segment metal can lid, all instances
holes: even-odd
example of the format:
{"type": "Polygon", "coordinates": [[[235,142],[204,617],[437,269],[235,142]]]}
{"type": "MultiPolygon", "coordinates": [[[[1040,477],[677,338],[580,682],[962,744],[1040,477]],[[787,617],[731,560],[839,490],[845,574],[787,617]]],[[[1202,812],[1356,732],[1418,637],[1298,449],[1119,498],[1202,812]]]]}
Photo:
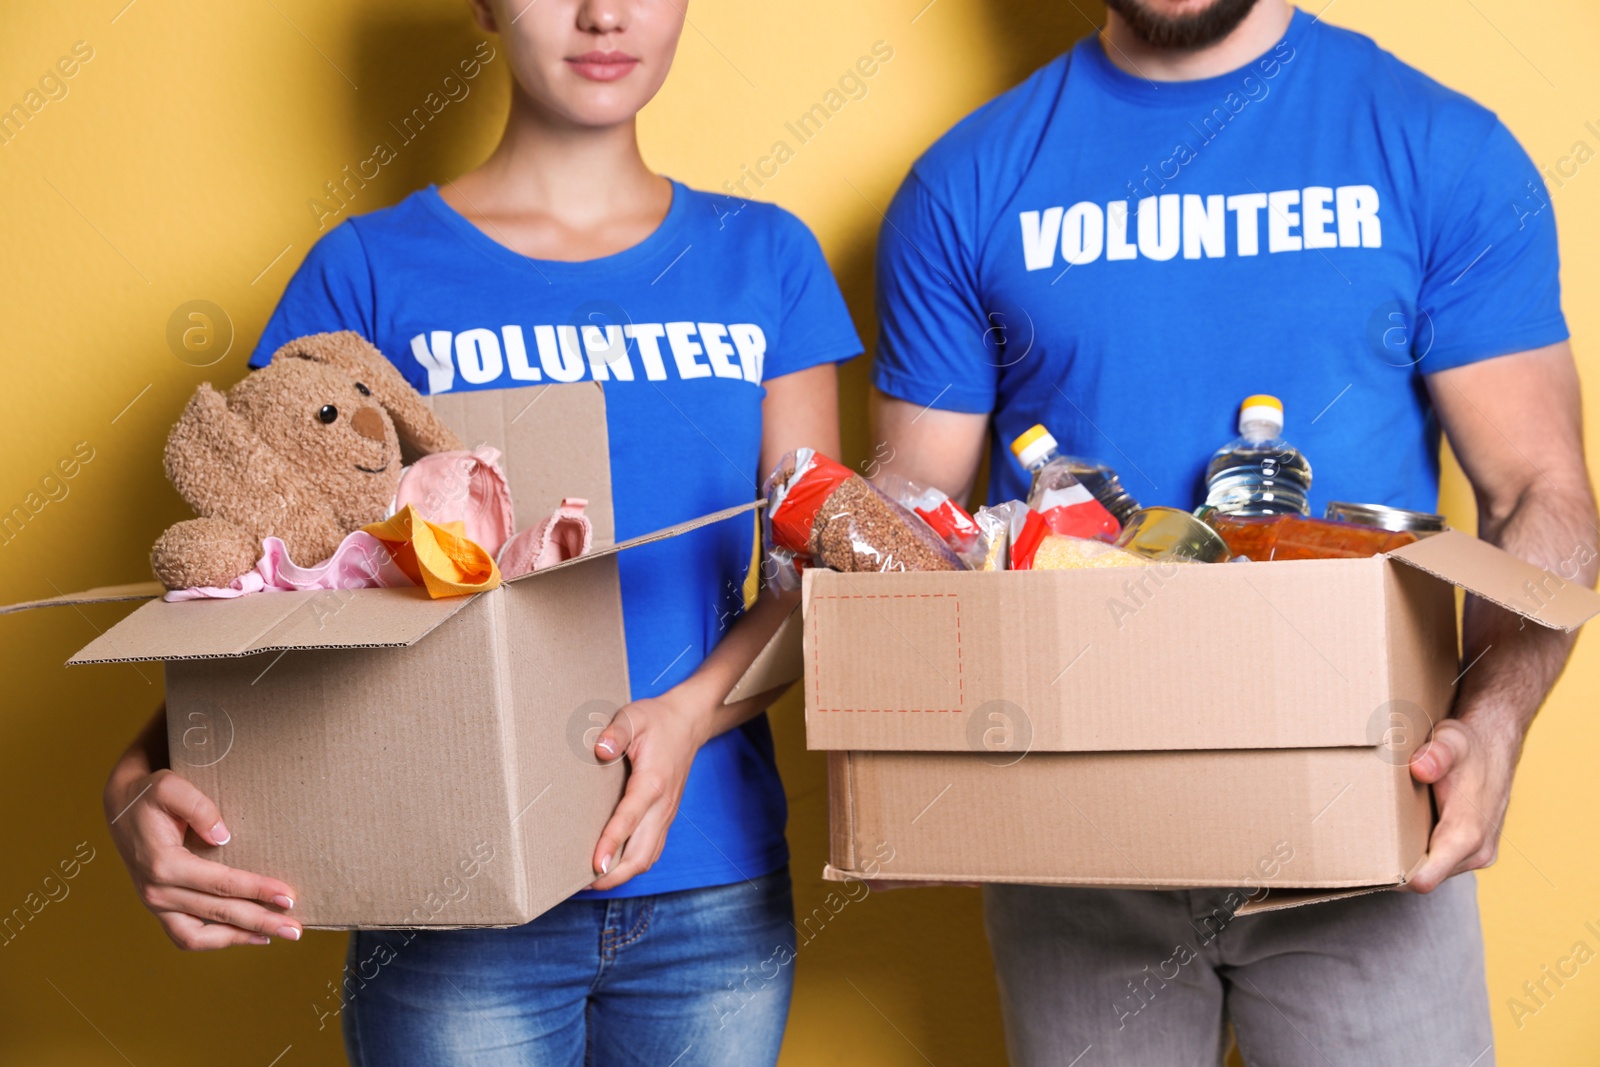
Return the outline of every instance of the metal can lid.
{"type": "Polygon", "coordinates": [[[1217,562],[1227,558],[1227,545],[1220,535],[1209,525],[1190,513],[1171,507],[1153,506],[1134,510],[1114,543],[1120,548],[1157,561],[1190,560],[1201,562],[1217,562]]]}
{"type": "Polygon", "coordinates": [[[1407,531],[1418,533],[1439,532],[1445,528],[1444,516],[1379,505],[1335,501],[1328,504],[1323,515],[1326,519],[1360,524],[1398,532],[1407,531]]]}

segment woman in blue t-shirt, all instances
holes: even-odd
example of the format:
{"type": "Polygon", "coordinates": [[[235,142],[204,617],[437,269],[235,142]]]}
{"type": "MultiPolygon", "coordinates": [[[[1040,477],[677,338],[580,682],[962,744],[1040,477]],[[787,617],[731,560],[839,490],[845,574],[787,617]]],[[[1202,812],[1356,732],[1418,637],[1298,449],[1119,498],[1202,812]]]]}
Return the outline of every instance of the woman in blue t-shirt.
{"type": "MultiPolygon", "coordinates": [[[[314,247],[286,290],[250,362],[258,367],[288,338],[349,328],[372,340],[423,394],[578,380],[604,381],[618,541],[751,499],[781,453],[804,444],[837,452],[835,365],[861,348],[815,239],[797,219],[772,206],[698,192],[650,172],[637,147],[636,114],[665,80],[684,18],[671,0],[471,0],[478,24],[502,38],[461,61],[464,78],[497,61],[510,64],[515,82],[500,146],[477,171],[335,227],[314,247]]],[[[594,885],[519,929],[355,933],[350,959],[385,961],[376,978],[347,984],[341,1018],[352,1061],[377,1064],[773,1063],[787,1014],[794,947],[782,794],[764,708],[775,694],[722,704],[792,605],[770,592],[745,611],[741,594],[753,544],[750,522],[735,519],[619,556],[633,701],[596,740],[601,759],[629,758],[627,790],[593,851],[594,885]]],[[[113,834],[144,900],[177,943],[192,950],[300,938],[291,885],[199,858],[182,846],[186,829],[215,846],[230,838],[217,806],[168,767],[163,715],[124,754],[105,787],[113,834]]]]}

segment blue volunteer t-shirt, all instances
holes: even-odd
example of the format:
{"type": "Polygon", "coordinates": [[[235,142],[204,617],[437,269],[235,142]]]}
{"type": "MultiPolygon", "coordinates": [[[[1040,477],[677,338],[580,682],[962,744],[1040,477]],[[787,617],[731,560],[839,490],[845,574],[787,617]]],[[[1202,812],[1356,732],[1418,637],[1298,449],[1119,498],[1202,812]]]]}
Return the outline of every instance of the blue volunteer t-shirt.
{"type": "MultiPolygon", "coordinates": [[[[317,243],[292,279],[249,362],[261,367],[286,340],[316,332],[353,329],[372,341],[422,394],[590,380],[604,381],[617,540],[627,539],[757,497],[765,382],[815,365],[848,359],[863,350],[816,239],[798,219],[775,206],[701,193],[674,182],[672,205],[658,229],[640,244],[617,254],[585,262],[554,262],[523,257],[484,234],[429,187],[388,208],[342,223],[317,243]]],[[[760,716],[707,742],[695,759],[665,850],[651,870],[600,896],[631,896],[732,883],[771,872],[786,863],[786,806],[766,717],[760,716]]],[[[633,698],[657,696],[691,675],[739,614],[754,540],[748,516],[624,552],[618,559],[633,698]]]]}
{"type": "Polygon", "coordinates": [[[1286,405],[1285,435],[1313,464],[1312,514],[1334,499],[1431,510],[1437,506],[1439,434],[1423,376],[1475,361],[1555,343],[1568,337],[1560,307],[1554,218],[1538,171],[1495,115],[1408,67],[1366,38],[1296,13],[1283,40],[1257,60],[1229,74],[1193,82],[1150,82],[1115,68],[1094,36],[958,124],[916,163],[890,208],[879,245],[879,334],[873,380],[885,394],[942,409],[995,414],[990,502],[1025,496],[1029,480],[1009,452],[1010,440],[1036,422],[1048,427],[1067,451],[1109,463],[1140,502],[1191,508],[1204,501],[1203,469],[1213,451],[1235,436],[1239,402],[1252,393],[1274,393],[1286,405]]]}

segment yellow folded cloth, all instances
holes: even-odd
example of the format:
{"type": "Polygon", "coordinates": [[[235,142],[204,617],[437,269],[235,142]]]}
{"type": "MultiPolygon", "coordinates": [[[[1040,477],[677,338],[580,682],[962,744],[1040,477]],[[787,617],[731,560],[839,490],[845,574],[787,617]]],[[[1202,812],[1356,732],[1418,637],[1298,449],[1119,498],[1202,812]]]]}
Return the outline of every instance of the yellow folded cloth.
{"type": "Polygon", "coordinates": [[[425,520],[413,505],[407,504],[402,510],[385,520],[365,526],[363,530],[383,543],[390,551],[397,566],[414,582],[425,587],[432,599],[496,589],[502,580],[495,561],[484,548],[466,538],[464,523],[460,521],[438,524],[425,520]]]}

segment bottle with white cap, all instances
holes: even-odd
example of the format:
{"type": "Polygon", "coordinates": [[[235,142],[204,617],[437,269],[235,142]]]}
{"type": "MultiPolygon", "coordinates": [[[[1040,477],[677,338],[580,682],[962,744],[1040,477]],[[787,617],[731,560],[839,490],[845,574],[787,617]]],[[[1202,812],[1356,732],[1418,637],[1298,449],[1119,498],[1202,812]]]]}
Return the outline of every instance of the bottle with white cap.
{"type": "Polygon", "coordinates": [[[1214,453],[1206,472],[1208,491],[1205,505],[1224,515],[1255,516],[1309,514],[1308,494],[1312,476],[1310,464],[1299,451],[1280,436],[1284,425],[1283,405],[1277,397],[1262,394],[1247,397],[1241,405],[1238,427],[1240,436],[1214,453]]]}
{"type": "MultiPolygon", "coordinates": [[[[1139,505],[1123,488],[1114,470],[1102,464],[1060,453],[1057,441],[1043,425],[1034,425],[1011,442],[1011,449],[1018,462],[1032,474],[1032,484],[1027,503],[1030,508],[1044,513],[1055,507],[1069,503],[1096,502],[1099,506],[1085,510],[1095,516],[1093,523],[1098,537],[1102,531],[1113,537],[1139,505]],[[1101,520],[1103,513],[1109,513],[1110,523],[1101,520]]],[[[1077,530],[1056,530],[1082,536],[1077,530]]]]}

